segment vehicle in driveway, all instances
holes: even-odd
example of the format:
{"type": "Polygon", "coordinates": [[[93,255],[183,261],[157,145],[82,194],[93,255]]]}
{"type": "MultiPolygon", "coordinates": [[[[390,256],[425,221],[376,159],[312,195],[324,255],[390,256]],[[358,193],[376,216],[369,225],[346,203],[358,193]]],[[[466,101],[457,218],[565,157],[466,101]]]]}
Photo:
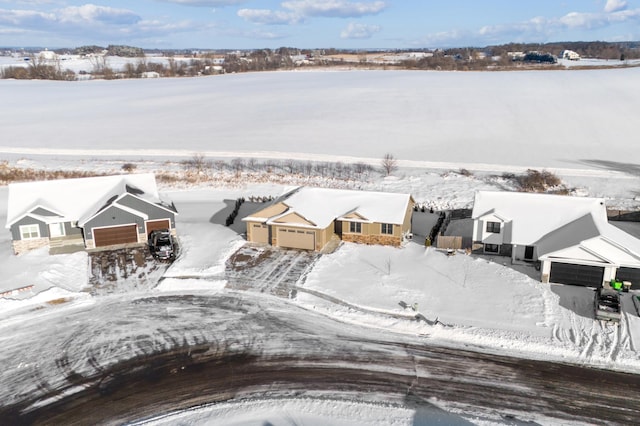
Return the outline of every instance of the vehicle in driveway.
{"type": "Polygon", "coordinates": [[[619,322],[621,318],[620,294],[616,290],[600,287],[596,292],[594,302],[595,319],[601,320],[619,322]]]}
{"type": "Polygon", "coordinates": [[[169,230],[165,229],[153,230],[149,235],[148,242],[149,249],[153,257],[160,260],[173,260],[175,257],[175,249],[176,249],[174,240],[169,230]]]}

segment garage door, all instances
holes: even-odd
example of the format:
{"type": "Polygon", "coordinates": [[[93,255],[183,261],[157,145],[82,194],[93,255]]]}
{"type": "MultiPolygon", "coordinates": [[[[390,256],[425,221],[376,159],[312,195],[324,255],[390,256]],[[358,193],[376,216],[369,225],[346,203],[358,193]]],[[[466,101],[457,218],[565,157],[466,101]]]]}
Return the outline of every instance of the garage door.
{"type": "Polygon", "coordinates": [[[170,220],[168,219],[163,219],[161,220],[156,220],[148,221],[144,224],[146,224],[146,228],[147,236],[154,230],[161,229],[171,229],[170,226],[170,220]]]}
{"type": "Polygon", "coordinates": [[[251,224],[251,240],[252,242],[268,244],[269,242],[269,231],[267,225],[259,224],[251,224]]]}
{"type": "Polygon", "coordinates": [[[634,268],[624,267],[620,267],[616,273],[616,278],[621,281],[630,281],[632,284],[632,289],[640,289],[640,269],[634,268]]]}
{"type": "Polygon", "coordinates": [[[92,230],[94,241],[96,247],[101,247],[119,244],[132,243],[138,243],[137,225],[127,225],[115,227],[103,228],[93,228],[92,230]]]}
{"type": "Polygon", "coordinates": [[[315,249],[315,231],[280,229],[278,232],[278,246],[285,248],[290,248],[311,250],[315,249]]]}
{"type": "Polygon", "coordinates": [[[580,265],[558,263],[552,262],[551,265],[550,278],[550,282],[564,284],[577,285],[591,287],[599,287],[602,285],[604,274],[604,267],[580,265]]]}

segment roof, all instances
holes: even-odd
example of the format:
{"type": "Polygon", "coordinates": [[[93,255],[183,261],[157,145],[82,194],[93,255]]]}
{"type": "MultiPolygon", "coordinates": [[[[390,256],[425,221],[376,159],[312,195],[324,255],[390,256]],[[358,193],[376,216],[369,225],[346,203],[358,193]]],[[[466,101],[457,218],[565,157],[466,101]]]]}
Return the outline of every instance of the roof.
{"type": "MultiPolygon", "coordinates": [[[[596,235],[587,234],[583,235],[584,240],[576,241],[575,235],[573,240],[563,238],[570,237],[566,229],[553,234],[547,238],[543,239],[539,248],[539,260],[577,259],[591,263],[601,263],[612,264],[617,267],[624,266],[640,268],[640,240],[607,223],[596,225],[592,222],[597,231],[596,235]],[[555,247],[548,244],[549,239],[555,241],[555,247]]],[[[586,216],[577,220],[586,224],[586,216]]]]}
{"type": "Polygon", "coordinates": [[[524,245],[536,245],[539,260],[578,259],[591,263],[607,263],[622,266],[631,266],[640,267],[640,240],[612,225],[608,221],[604,199],[531,193],[484,191],[476,192],[472,217],[476,219],[488,215],[510,218],[512,233],[510,243],[524,245]]]}
{"type": "MultiPolygon", "coordinates": [[[[88,218],[107,206],[123,195],[129,193],[145,200],[173,210],[161,201],[156,185],[155,176],[151,173],[146,173],[70,179],[41,181],[9,184],[7,219],[6,228],[27,215],[37,207],[41,207],[59,214],[55,221],[77,221],[88,218]]],[[[30,216],[41,218],[35,214],[30,216]]]]}
{"type": "MultiPolygon", "coordinates": [[[[264,209],[242,220],[253,221],[257,220],[283,224],[276,221],[292,214],[301,217],[309,223],[308,227],[324,229],[336,219],[351,221],[370,222],[396,224],[400,225],[404,222],[406,211],[412,196],[408,194],[320,188],[301,187],[275,200],[273,204],[282,203],[289,208],[285,211],[273,217],[259,216],[264,209]]],[[[301,226],[299,222],[295,226],[301,226]]]]}
{"type": "Polygon", "coordinates": [[[508,243],[523,245],[531,245],[546,235],[590,213],[595,223],[608,223],[604,198],[593,198],[534,193],[498,191],[477,191],[475,195],[472,218],[477,219],[488,214],[494,214],[499,217],[508,218],[511,222],[511,239],[508,243]]]}

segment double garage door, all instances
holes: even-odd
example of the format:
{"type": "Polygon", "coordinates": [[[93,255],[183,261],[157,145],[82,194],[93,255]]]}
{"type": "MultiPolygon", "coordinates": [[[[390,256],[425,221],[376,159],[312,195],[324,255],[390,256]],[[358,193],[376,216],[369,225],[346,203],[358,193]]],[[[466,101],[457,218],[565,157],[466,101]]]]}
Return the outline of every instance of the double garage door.
{"type": "MultiPolygon", "coordinates": [[[[103,228],[92,228],[95,247],[103,247],[122,244],[134,243],[138,243],[138,228],[136,224],[125,225],[103,228]]],[[[147,235],[153,230],[162,229],[170,229],[170,222],[167,218],[160,220],[155,220],[147,221],[145,224],[147,235]]]]}
{"type": "Polygon", "coordinates": [[[277,242],[278,247],[311,250],[315,250],[315,232],[313,231],[288,229],[278,229],[277,242]]]}
{"type": "Polygon", "coordinates": [[[138,241],[137,224],[127,225],[104,228],[92,228],[95,247],[102,247],[120,244],[133,243],[137,243],[138,241]]]}
{"type": "Polygon", "coordinates": [[[604,277],[604,267],[570,264],[551,262],[550,278],[550,282],[554,283],[576,285],[590,287],[599,287],[602,285],[604,277]]]}

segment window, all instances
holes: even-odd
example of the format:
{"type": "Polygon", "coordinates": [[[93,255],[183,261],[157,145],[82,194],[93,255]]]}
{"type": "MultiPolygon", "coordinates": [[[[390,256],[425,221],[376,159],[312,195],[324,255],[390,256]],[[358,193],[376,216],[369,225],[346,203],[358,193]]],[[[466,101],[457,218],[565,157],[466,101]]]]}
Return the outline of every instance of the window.
{"type": "Polygon", "coordinates": [[[23,225],[19,227],[21,238],[23,240],[40,238],[39,225],[37,224],[34,224],[30,225],[23,225]]]}
{"type": "Polygon", "coordinates": [[[381,234],[385,234],[392,235],[393,233],[393,224],[388,224],[382,223],[381,226],[381,234]]]}
{"type": "Polygon", "coordinates": [[[486,232],[493,233],[500,233],[500,222],[487,222],[486,231],[486,232]]]}
{"type": "Polygon", "coordinates": [[[353,233],[361,233],[362,231],[362,224],[358,222],[350,222],[350,232],[353,233]]]}
{"type": "Polygon", "coordinates": [[[487,253],[499,253],[499,245],[495,244],[485,244],[484,247],[484,251],[487,253]]]}

